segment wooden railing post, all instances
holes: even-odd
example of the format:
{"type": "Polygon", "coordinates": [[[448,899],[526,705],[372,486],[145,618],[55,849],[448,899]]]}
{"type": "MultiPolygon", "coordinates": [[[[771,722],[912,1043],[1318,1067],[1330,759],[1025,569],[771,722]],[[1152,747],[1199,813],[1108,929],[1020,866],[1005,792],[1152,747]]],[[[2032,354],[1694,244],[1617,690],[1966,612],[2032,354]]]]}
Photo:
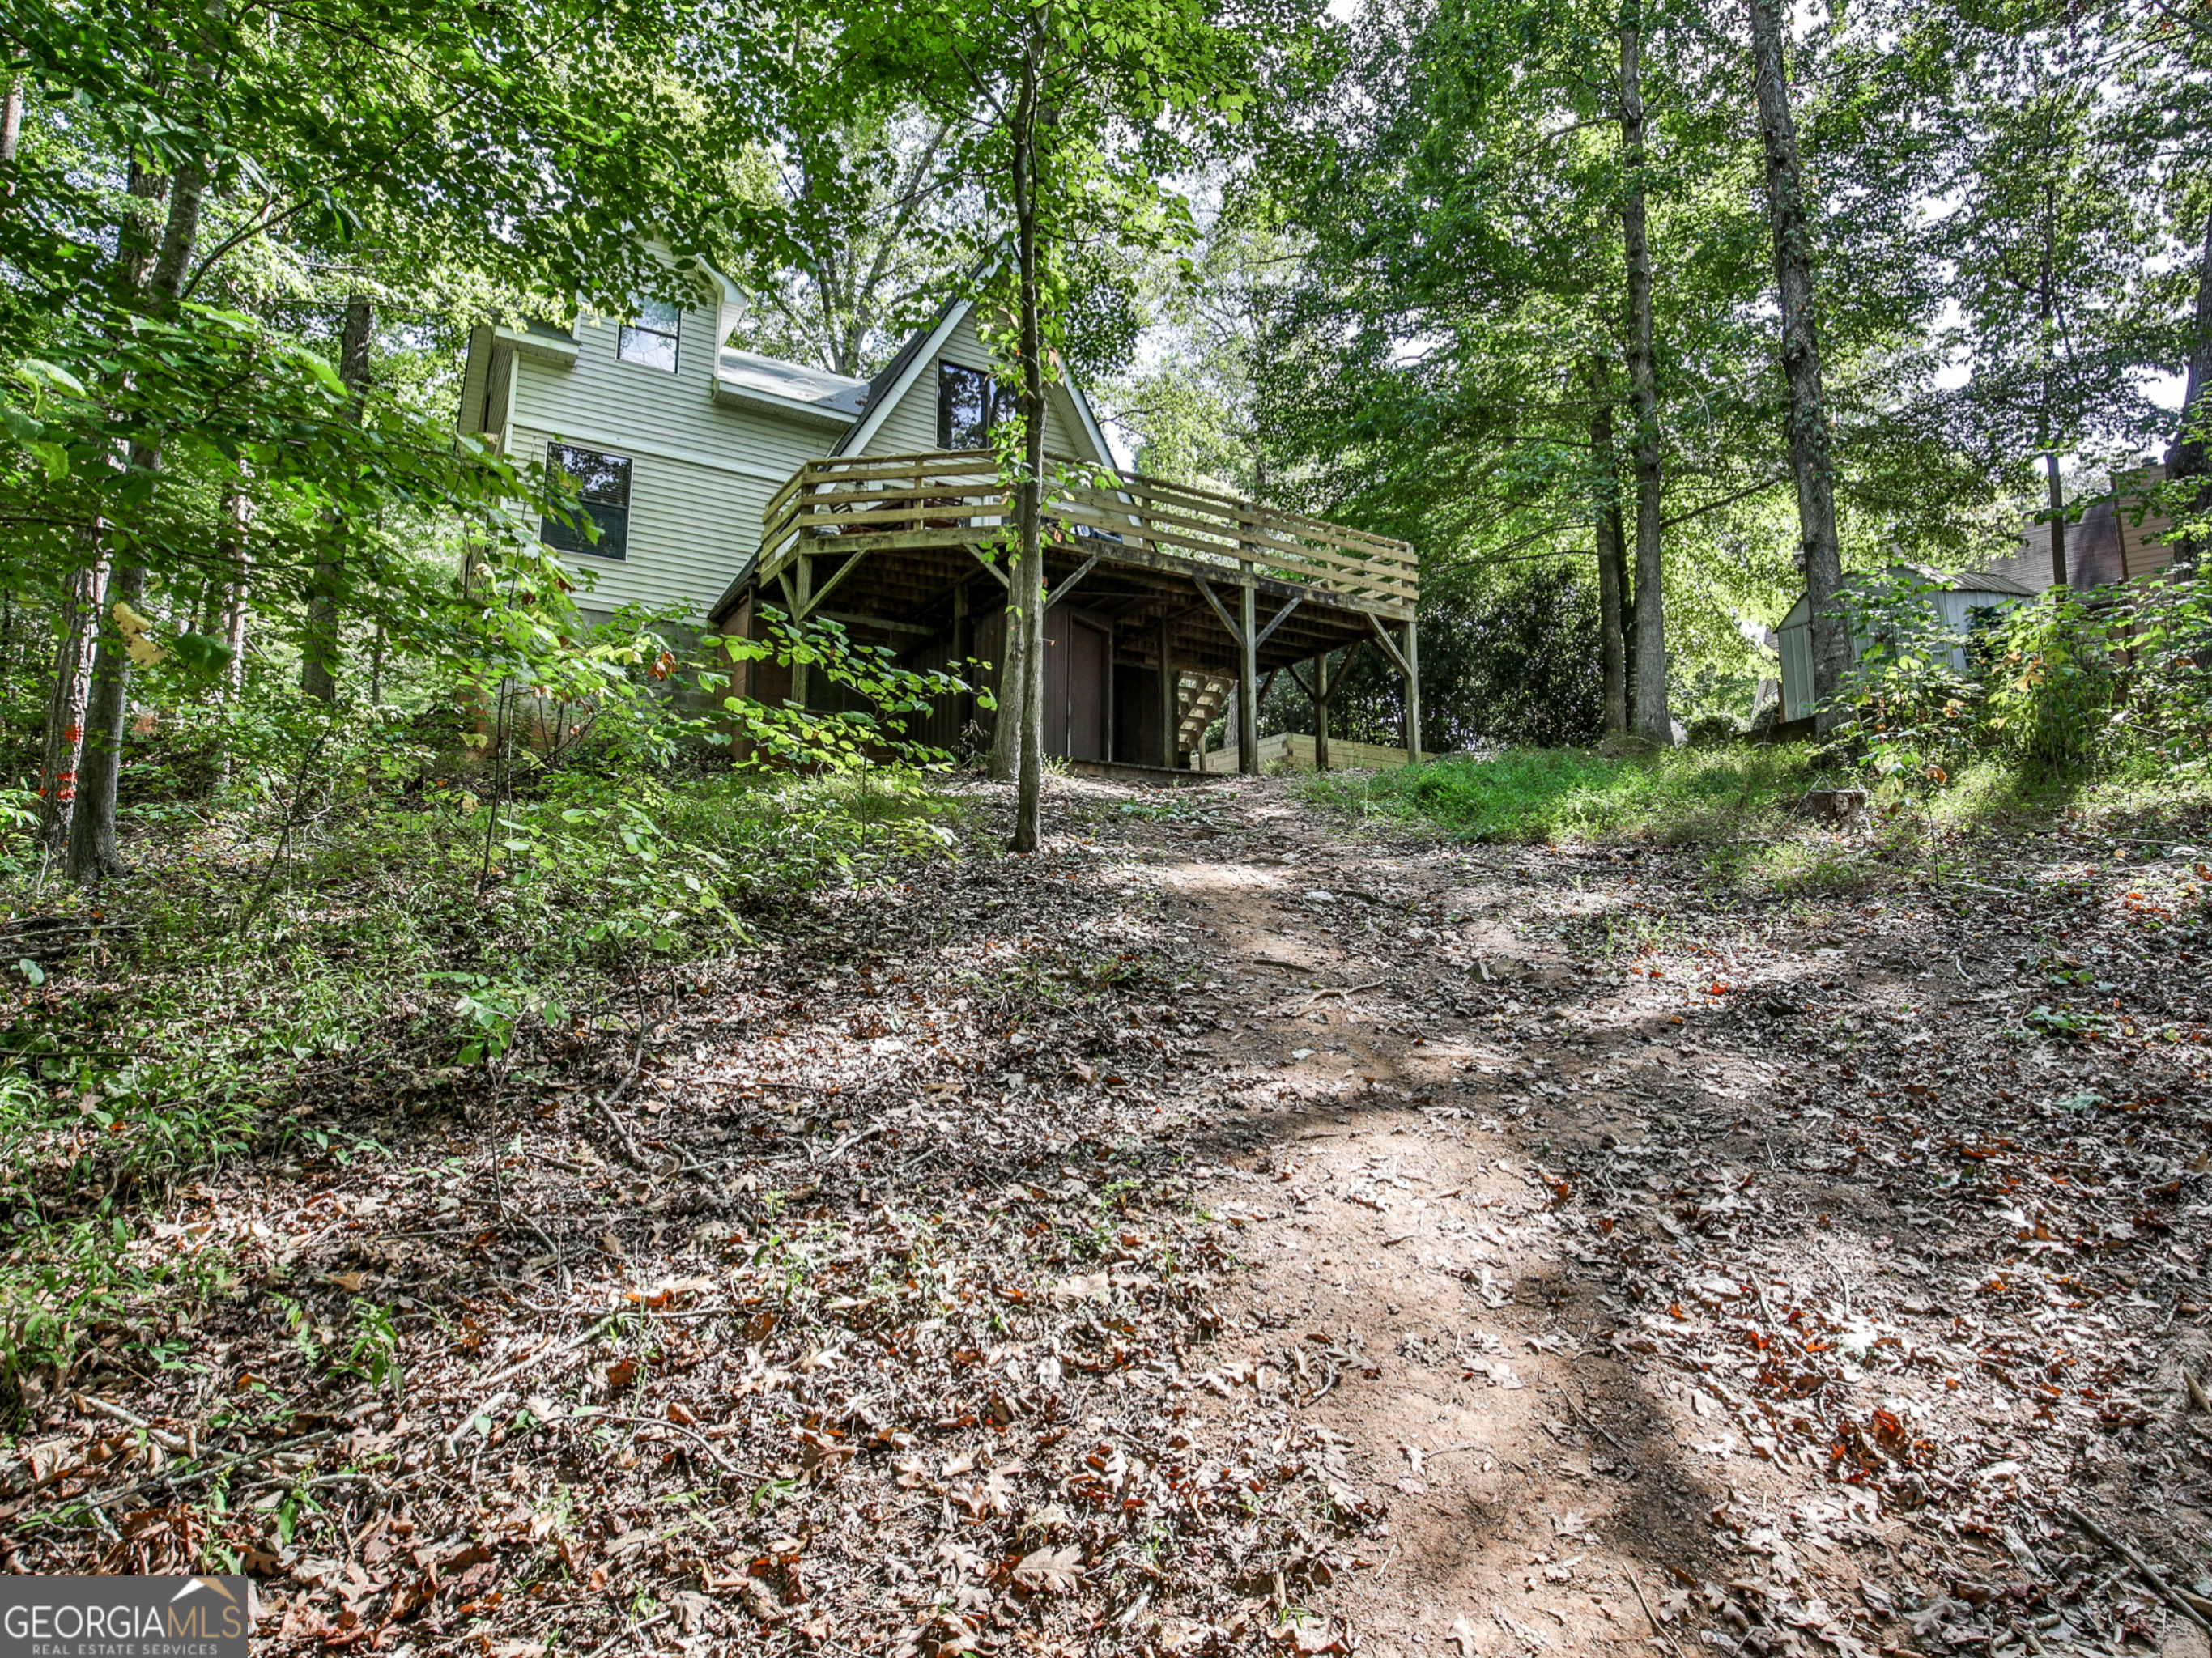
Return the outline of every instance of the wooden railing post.
{"type": "MultiPolygon", "coordinates": [[[[791,619],[792,632],[796,635],[812,606],[812,559],[803,553],[795,561],[797,612],[791,619]]],[[[807,664],[794,660],[791,669],[791,700],[803,710],[806,706],[809,675],[807,664]]]]}

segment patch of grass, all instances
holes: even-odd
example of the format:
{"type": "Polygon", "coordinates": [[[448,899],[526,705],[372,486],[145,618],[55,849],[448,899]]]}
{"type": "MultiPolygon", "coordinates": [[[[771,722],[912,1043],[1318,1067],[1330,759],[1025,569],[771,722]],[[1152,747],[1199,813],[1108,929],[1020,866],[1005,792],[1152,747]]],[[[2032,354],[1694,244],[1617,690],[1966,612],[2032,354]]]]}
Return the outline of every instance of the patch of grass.
{"type": "Polygon", "coordinates": [[[1784,805],[1829,778],[1814,765],[1807,744],[1677,750],[1613,758],[1586,750],[1522,750],[1490,759],[1443,759],[1417,768],[1317,777],[1305,786],[1309,799],[1363,817],[1400,823],[1429,823],[1462,840],[1528,843],[1621,841],[1689,845],[1776,830],[1784,805]]]}
{"type": "Polygon", "coordinates": [[[2178,814],[2195,815],[2212,808],[2212,777],[2193,770],[2133,768],[2098,776],[2079,773],[2069,775],[2028,770],[2001,762],[1984,760],[1960,771],[1947,789],[1927,795],[1923,806],[1932,823],[1948,829],[2000,828],[2025,820],[2073,814],[2087,819],[2131,823],[2178,814]]]}
{"type": "Polygon", "coordinates": [[[1897,872],[1833,844],[1802,840],[1784,840],[1756,850],[1746,861],[1741,878],[1784,896],[1808,898],[1856,896],[1875,888],[1894,884],[1897,872]]]}

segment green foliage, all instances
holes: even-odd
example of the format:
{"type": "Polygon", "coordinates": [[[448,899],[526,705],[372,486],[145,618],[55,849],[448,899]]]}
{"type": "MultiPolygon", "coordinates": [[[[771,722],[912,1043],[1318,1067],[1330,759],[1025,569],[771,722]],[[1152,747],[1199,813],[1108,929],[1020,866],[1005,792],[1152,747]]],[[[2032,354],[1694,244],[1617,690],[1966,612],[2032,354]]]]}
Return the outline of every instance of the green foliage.
{"type": "MultiPolygon", "coordinates": [[[[775,708],[754,699],[732,696],[722,700],[738,735],[753,744],[752,767],[810,766],[845,772],[865,770],[888,756],[908,765],[942,768],[952,762],[950,752],[915,742],[909,734],[913,722],[928,718],[935,700],[973,695],[985,710],[996,706],[990,694],[947,670],[915,671],[899,666],[895,653],[885,647],[854,644],[842,624],[823,617],[794,628],[781,612],[765,605],[760,612],[770,636],[765,641],[709,635],[702,643],[730,661],[771,662],[786,669],[805,666],[860,705],[824,713],[791,703],[775,708]]],[[[726,675],[708,675],[710,684],[725,683],[726,675]]]]}
{"type": "Polygon", "coordinates": [[[1775,826],[1782,807],[1802,794],[1822,775],[1810,751],[1800,745],[1666,751],[1613,758],[1582,750],[1523,750],[1486,760],[1447,758],[1416,768],[1316,777],[1304,786],[1310,799],[1362,816],[1390,822],[1430,823],[1462,840],[1516,842],[1638,841],[1668,843],[1711,841],[1775,826]]]}
{"type": "MultiPolygon", "coordinates": [[[[1443,574],[1423,592],[1419,619],[1425,750],[1440,752],[1484,747],[1567,747],[1595,740],[1602,727],[1597,604],[1593,580],[1570,566],[1517,567],[1488,580],[1474,573],[1443,574]]],[[[1334,736],[1382,745],[1403,743],[1403,682],[1375,650],[1351,653],[1333,708],[1334,736]]],[[[1263,730],[1311,730],[1311,704],[1285,675],[1277,681],[1262,714],[1263,730]]]]}
{"type": "Polygon", "coordinates": [[[1947,629],[1927,600],[1934,587],[1913,574],[1895,573],[1855,587],[1850,604],[1855,634],[1867,641],[1842,740],[1855,746],[1872,771],[1905,791],[1943,790],[1978,767],[1997,764],[2027,786],[2139,772],[2171,778],[2201,775],[2212,757],[2212,598],[2198,581],[2154,576],[2095,590],[2055,589],[1984,617],[1966,639],[1947,629]]]}

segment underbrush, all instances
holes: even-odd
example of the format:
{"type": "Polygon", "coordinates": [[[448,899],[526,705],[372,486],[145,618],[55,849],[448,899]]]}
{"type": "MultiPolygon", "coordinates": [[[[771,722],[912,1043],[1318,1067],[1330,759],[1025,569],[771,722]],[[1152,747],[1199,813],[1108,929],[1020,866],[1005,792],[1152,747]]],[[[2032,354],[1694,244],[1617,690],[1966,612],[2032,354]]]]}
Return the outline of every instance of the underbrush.
{"type": "Polygon", "coordinates": [[[890,859],[949,851],[957,804],[908,769],[800,775],[722,772],[688,777],[559,772],[503,802],[478,799],[466,780],[394,787],[369,771],[331,779],[305,800],[281,788],[185,814],[149,808],[130,827],[131,878],[76,891],[40,881],[34,866],[0,876],[5,1000],[0,1000],[0,1198],[9,1227],[0,1260],[0,1382],[34,1367],[61,1366],[112,1307],[167,1283],[133,1248],[145,1204],[190,1172],[250,1151],[337,1161],[382,1150],[340,1127],[596,1064],[628,1048],[663,1010],[812,890],[870,880],[890,859]]]}
{"type": "Polygon", "coordinates": [[[1303,791],[1316,803],[1382,822],[1430,823],[1464,841],[1534,843],[1616,841],[1680,844],[1729,840],[1749,834],[1774,832],[1787,805],[1827,780],[1807,744],[1680,750],[1613,758],[1586,750],[1517,750],[1490,759],[1443,759],[1420,767],[1316,777],[1303,791]]]}

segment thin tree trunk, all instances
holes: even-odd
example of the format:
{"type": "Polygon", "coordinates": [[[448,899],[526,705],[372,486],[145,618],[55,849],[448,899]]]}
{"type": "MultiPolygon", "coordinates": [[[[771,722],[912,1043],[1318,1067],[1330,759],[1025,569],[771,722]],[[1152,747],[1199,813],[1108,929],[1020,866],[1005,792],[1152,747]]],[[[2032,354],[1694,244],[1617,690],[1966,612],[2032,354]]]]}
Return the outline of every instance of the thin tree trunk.
{"type": "MultiPolygon", "coordinates": [[[[67,872],[70,881],[86,884],[124,871],[116,841],[115,814],[128,702],[131,659],[115,616],[119,606],[136,604],[144,594],[147,567],[135,560],[117,568],[110,585],[107,604],[100,617],[97,648],[84,724],[84,743],[77,802],[69,828],[67,872]]],[[[200,222],[205,176],[196,162],[188,161],[179,167],[172,182],[167,221],[149,285],[151,300],[159,312],[174,309],[191,258],[200,222]]],[[[129,461],[133,471],[157,473],[161,459],[160,440],[155,439],[132,444],[129,461]]]]}
{"type": "Polygon", "coordinates": [[[57,853],[66,847],[76,798],[98,617],[104,604],[110,571],[99,529],[86,531],[89,561],[72,574],[58,617],[56,654],[41,761],[40,844],[46,852],[57,853]]]}
{"type": "Polygon", "coordinates": [[[1630,320],[1628,363],[1636,428],[1633,463],[1636,488],[1637,684],[1635,715],[1638,735],[1666,745],[1672,742],[1662,592],[1661,476],[1650,254],[1647,223],[1645,115],[1640,91],[1640,13],[1632,3],[1620,28],[1620,113],[1623,167],[1626,179],[1621,208],[1628,280],[1630,320]]]}
{"type": "Polygon", "coordinates": [[[1833,495],[1833,467],[1824,398],[1808,213],[1805,204],[1801,161],[1786,77],[1784,22],[1781,0],[1749,0],[1754,49],[1754,82],[1765,154],[1767,187],[1781,313],[1781,358],[1790,395],[1790,453],[1797,499],[1801,550],[1808,593],[1817,730],[1826,733],[1844,716],[1839,698],[1849,675],[1852,658],[1848,623],[1840,613],[1842,576],[1833,495]]]}
{"type": "Polygon", "coordinates": [[[2046,450],[2045,456],[2051,549],[2052,558],[2052,586],[2063,589],[2070,586],[2067,556],[2065,491],[2057,454],[2046,450]]]}
{"type": "Polygon", "coordinates": [[[1613,406],[1607,392],[1603,362],[1594,362],[1591,373],[1593,399],[1591,420],[1592,501],[1600,605],[1603,731],[1608,735],[1625,734],[1628,728],[1626,652],[1623,622],[1624,575],[1613,406]]]}
{"type": "Polygon", "coordinates": [[[1621,526],[1621,504],[1615,499],[1613,502],[1613,541],[1621,586],[1621,646],[1624,649],[1626,671],[1621,676],[1628,690],[1628,719],[1621,730],[1636,730],[1638,674],[1642,671],[1637,666],[1637,588],[1628,578],[1628,534],[1621,526]]]}
{"type": "Polygon", "coordinates": [[[0,165],[12,166],[18,161],[21,123],[24,106],[24,83],[19,76],[9,80],[3,103],[0,105],[0,165]]]}
{"type": "Polygon", "coordinates": [[[1020,554],[1017,577],[1026,644],[1016,823],[1009,849],[1032,853],[1038,845],[1042,762],[1043,557],[1042,543],[1045,404],[1044,373],[1037,264],[1039,229],[1035,173],[1042,45],[1033,33],[1024,59],[1023,83],[1015,116],[1013,193],[1016,216],[1021,383],[1018,402],[1024,439],[1018,510],[1020,554]]]}
{"type": "MultiPolygon", "coordinates": [[[[304,694],[327,705],[337,701],[339,666],[339,588],[345,525],[342,514],[333,513],[328,525],[325,552],[312,573],[302,652],[301,684],[304,694]]],[[[349,393],[348,417],[358,423],[365,403],[374,322],[374,306],[369,295],[356,291],[348,300],[341,336],[338,372],[349,393]]]]}
{"type": "Polygon", "coordinates": [[[1021,581],[1019,570],[1009,568],[1011,586],[1007,595],[991,745],[988,759],[988,774],[995,782],[1014,782],[1018,776],[1026,687],[1027,640],[1019,598],[1021,581]]]}
{"type": "MultiPolygon", "coordinates": [[[[238,472],[225,484],[222,502],[222,535],[218,543],[218,556],[228,578],[219,587],[221,637],[228,654],[223,671],[222,701],[234,704],[241,700],[245,680],[246,631],[252,591],[254,558],[250,536],[253,507],[243,462],[238,472]]],[[[232,776],[232,760],[228,743],[224,744],[216,762],[217,790],[228,789],[232,776]]]]}
{"type": "MultiPolygon", "coordinates": [[[[49,853],[62,853],[67,847],[79,791],[84,733],[100,613],[106,602],[112,570],[106,521],[95,517],[80,533],[80,559],[67,582],[58,619],[53,684],[50,689],[40,779],[41,847],[49,853]]],[[[117,296],[126,302],[135,298],[145,284],[158,249],[138,205],[159,200],[169,186],[167,179],[144,168],[134,155],[126,185],[131,203],[117,227],[117,257],[111,280],[117,296]]]]}
{"type": "MultiPolygon", "coordinates": [[[[2168,478],[2175,485],[2177,516],[2212,516],[2212,212],[2207,216],[2179,437],[2166,456],[2168,478]]],[[[2176,550],[2176,562],[2193,570],[2212,548],[2212,537],[2200,533],[2185,539],[2176,550]]]]}
{"type": "Polygon", "coordinates": [[[2055,268],[2055,202],[2052,190],[2046,185],[2044,192],[2044,240],[2039,268],[2039,363],[2042,373],[2039,414],[2040,445],[2045,465],[2052,586],[2063,589],[2071,586],[2067,558],[2064,495],[2052,415],[2051,378],[2056,308],[2054,288],[2055,268]]]}

